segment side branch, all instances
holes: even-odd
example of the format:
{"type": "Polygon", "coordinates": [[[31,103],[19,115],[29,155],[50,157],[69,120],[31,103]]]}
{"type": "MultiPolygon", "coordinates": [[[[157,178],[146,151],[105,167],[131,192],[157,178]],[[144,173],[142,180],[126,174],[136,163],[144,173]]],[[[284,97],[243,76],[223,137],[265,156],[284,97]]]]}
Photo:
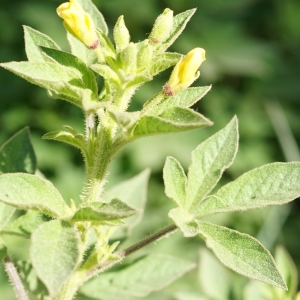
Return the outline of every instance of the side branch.
{"type": "Polygon", "coordinates": [[[5,269],[11,282],[13,286],[18,300],[29,300],[29,299],[23,285],[16,268],[8,256],[7,255],[4,259],[4,261],[5,269]]]}
{"type": "Polygon", "coordinates": [[[173,232],[177,229],[177,226],[173,224],[161,230],[133,245],[129,247],[124,250],[117,252],[116,255],[120,257],[119,258],[118,260],[109,261],[104,263],[98,267],[89,271],[87,274],[87,278],[86,280],[103,271],[111,267],[120,262],[126,257],[131,254],[148,245],[173,232]]]}
{"type": "Polygon", "coordinates": [[[166,235],[176,230],[177,228],[177,226],[173,224],[150,236],[131,246],[124,250],[117,253],[117,255],[121,257],[122,258],[124,258],[142,248],[165,236],[166,235]]]}

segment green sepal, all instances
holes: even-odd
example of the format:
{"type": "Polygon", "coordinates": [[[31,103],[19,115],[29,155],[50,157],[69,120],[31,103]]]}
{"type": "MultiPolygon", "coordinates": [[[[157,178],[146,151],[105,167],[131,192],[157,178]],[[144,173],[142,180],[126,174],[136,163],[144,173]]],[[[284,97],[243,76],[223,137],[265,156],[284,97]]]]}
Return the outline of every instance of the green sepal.
{"type": "Polygon", "coordinates": [[[94,202],[84,203],[80,205],[78,209],[70,220],[74,222],[89,221],[96,223],[102,224],[106,224],[106,222],[114,221],[118,221],[120,219],[126,218],[134,215],[137,211],[118,199],[113,199],[108,203],[98,202],[94,202]]]}
{"type": "Polygon", "coordinates": [[[27,26],[23,26],[24,31],[25,45],[25,49],[28,60],[28,61],[33,62],[45,62],[45,58],[41,52],[40,47],[41,46],[59,50],[60,49],[59,47],[51,38],[44,34],[32,28],[27,26]]]}
{"type": "Polygon", "coordinates": [[[66,100],[77,106],[81,107],[81,103],[82,85],[80,75],[72,70],[74,69],[64,67],[56,63],[26,62],[12,62],[8,63],[4,63],[0,64],[4,68],[10,71],[31,83],[32,83],[48,90],[50,90],[50,96],[52,92],[54,97],[60,97],[62,94],[62,99],[66,100]]]}
{"type": "Polygon", "coordinates": [[[115,60],[116,56],[116,52],[114,46],[111,41],[107,36],[107,35],[102,32],[103,31],[97,30],[97,35],[99,39],[100,43],[101,50],[106,58],[109,57],[114,58],[115,60]]]}
{"type": "Polygon", "coordinates": [[[186,108],[176,107],[168,109],[158,116],[144,116],[138,121],[133,133],[136,137],[162,133],[179,132],[188,130],[193,129],[205,127],[213,125],[211,121],[200,114],[190,109],[186,108]]]}
{"type": "Polygon", "coordinates": [[[44,47],[40,47],[46,58],[51,62],[56,62],[61,65],[72,69],[76,72],[78,72],[82,82],[82,88],[86,89],[90,89],[96,96],[98,93],[98,89],[95,75],[94,74],[86,65],[84,62],[77,57],[67,52],[66,52],[59,50],[44,47]]]}
{"type": "Polygon", "coordinates": [[[57,189],[53,186],[51,182],[34,175],[22,173],[8,173],[6,174],[0,175],[0,201],[7,204],[23,210],[31,209],[55,218],[59,218],[63,219],[68,217],[72,211],[66,204],[57,189]]]}
{"type": "Polygon", "coordinates": [[[150,71],[146,70],[146,72],[149,72],[151,76],[154,76],[167,69],[173,66],[179,61],[182,56],[181,54],[177,53],[165,52],[167,53],[160,54],[153,57],[152,62],[150,69],[150,71]]]}
{"type": "Polygon", "coordinates": [[[215,255],[225,266],[242,275],[253,279],[261,281],[286,290],[287,288],[277,268],[274,260],[270,253],[259,241],[247,234],[244,234],[231,229],[206,222],[199,222],[200,227],[199,234],[205,241],[208,248],[212,250],[215,255]]]}
{"type": "Polygon", "coordinates": [[[3,235],[14,235],[29,239],[31,235],[32,232],[45,222],[46,222],[52,219],[48,217],[47,216],[35,211],[31,211],[11,222],[3,228],[0,232],[3,235]]]}
{"type": "Polygon", "coordinates": [[[174,15],[173,22],[173,26],[168,38],[158,47],[159,52],[163,52],[173,44],[174,42],[182,32],[190,19],[193,15],[195,13],[196,9],[191,9],[186,11],[175,16],[174,15]]]}

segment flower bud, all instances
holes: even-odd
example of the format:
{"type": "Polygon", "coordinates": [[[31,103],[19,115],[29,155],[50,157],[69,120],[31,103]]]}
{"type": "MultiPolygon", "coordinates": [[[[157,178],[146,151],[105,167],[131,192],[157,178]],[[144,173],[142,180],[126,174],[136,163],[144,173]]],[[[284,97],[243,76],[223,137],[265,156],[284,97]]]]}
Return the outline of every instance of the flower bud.
{"type": "Polygon", "coordinates": [[[135,43],[131,42],[130,42],[127,48],[122,51],[120,55],[122,64],[122,68],[125,72],[126,75],[132,74],[131,75],[136,72],[137,52],[137,47],[135,43]]]}
{"type": "Polygon", "coordinates": [[[188,53],[185,58],[180,60],[175,66],[172,72],[169,80],[163,89],[166,95],[170,96],[182,90],[188,88],[199,76],[201,72],[197,71],[200,66],[205,59],[205,50],[201,48],[195,48],[188,53]]]}
{"type": "Polygon", "coordinates": [[[144,41],[138,44],[137,64],[137,68],[140,69],[144,69],[148,67],[152,60],[153,54],[153,47],[149,45],[149,40],[144,40],[144,41]]]}
{"type": "Polygon", "coordinates": [[[173,11],[167,8],[166,8],[162,14],[158,16],[155,22],[152,30],[149,36],[149,39],[152,45],[156,45],[161,43],[165,41],[165,40],[169,35],[172,29],[173,25],[173,11]]]}
{"type": "Polygon", "coordinates": [[[117,52],[120,52],[125,49],[128,45],[130,41],[130,35],[128,30],[125,24],[123,16],[120,16],[114,28],[113,33],[115,43],[117,52]]]}
{"type": "Polygon", "coordinates": [[[64,21],[64,25],[67,30],[68,31],[86,45],[90,49],[96,49],[99,43],[97,35],[95,26],[91,17],[87,14],[76,0],[69,0],[71,1],[61,4],[57,9],[57,13],[64,21]]]}

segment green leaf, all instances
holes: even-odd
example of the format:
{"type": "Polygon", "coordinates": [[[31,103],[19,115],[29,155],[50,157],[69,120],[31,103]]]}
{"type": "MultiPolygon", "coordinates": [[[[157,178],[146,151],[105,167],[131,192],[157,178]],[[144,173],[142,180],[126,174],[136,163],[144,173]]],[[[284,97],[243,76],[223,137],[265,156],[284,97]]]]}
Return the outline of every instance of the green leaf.
{"type": "Polygon", "coordinates": [[[181,231],[185,237],[192,237],[196,236],[199,232],[199,222],[195,219],[193,215],[189,213],[181,207],[177,207],[169,211],[168,216],[173,220],[176,225],[181,231]]]}
{"type": "Polygon", "coordinates": [[[48,293],[47,289],[45,286],[37,276],[36,272],[35,271],[32,266],[31,262],[27,261],[23,261],[19,260],[18,262],[17,260],[17,268],[19,272],[21,278],[24,285],[24,287],[27,291],[31,291],[30,296],[30,300],[38,300],[42,299],[37,295],[47,295],[48,293]]]}
{"type": "Polygon", "coordinates": [[[163,176],[165,188],[165,192],[168,197],[175,201],[175,203],[179,206],[184,206],[186,199],[186,189],[187,179],[184,171],[182,167],[178,161],[175,158],[171,157],[167,157],[164,167],[163,172],[163,176]]]}
{"type": "Polygon", "coordinates": [[[297,267],[288,253],[282,246],[278,246],[276,249],[275,258],[276,263],[281,274],[286,283],[287,283],[288,291],[286,291],[278,289],[274,289],[275,294],[276,294],[278,299],[294,299],[295,295],[297,291],[298,280],[297,271],[297,267]]]}
{"type": "Polygon", "coordinates": [[[198,293],[194,292],[179,292],[175,294],[174,297],[175,300],[209,300],[209,299],[203,296],[198,293]]]}
{"type": "Polygon", "coordinates": [[[126,300],[135,297],[143,297],[154,291],[162,289],[181,276],[195,267],[195,264],[191,262],[177,258],[165,255],[151,255],[137,261],[132,264],[128,267],[117,272],[111,272],[105,273],[87,283],[81,290],[82,293],[87,296],[92,298],[106,300],[126,300]]]}
{"type": "Polygon", "coordinates": [[[117,220],[128,217],[136,213],[136,211],[123,202],[118,199],[112,199],[110,203],[95,202],[83,203],[75,213],[71,220],[76,222],[79,221],[86,221],[97,222],[102,223],[106,221],[117,220]]]}
{"type": "Polygon", "coordinates": [[[55,218],[66,218],[71,212],[70,208],[65,203],[62,197],[55,187],[53,186],[51,182],[40,178],[40,177],[33,175],[21,173],[8,173],[0,176],[0,201],[20,209],[32,209],[55,218]]]}
{"type": "Polygon", "coordinates": [[[27,26],[23,26],[24,29],[25,45],[26,54],[29,62],[45,62],[45,58],[42,54],[40,48],[40,46],[42,46],[54,49],[60,49],[59,47],[51,38],[44,34],[27,26]]]}
{"type": "Polygon", "coordinates": [[[173,27],[169,36],[159,48],[160,53],[161,52],[164,52],[166,49],[170,47],[182,32],[184,29],[186,25],[195,12],[197,10],[195,9],[192,9],[188,10],[175,16],[173,20],[173,27]]]}
{"type": "Polygon", "coordinates": [[[204,246],[200,251],[199,259],[198,276],[201,289],[205,295],[209,297],[209,299],[219,300],[230,299],[230,291],[232,283],[230,279],[230,275],[228,270],[222,265],[218,261],[204,246]]]}
{"type": "Polygon", "coordinates": [[[41,138],[49,140],[54,140],[66,143],[82,150],[86,149],[85,148],[85,140],[83,135],[81,134],[77,134],[75,135],[69,132],[61,131],[55,131],[46,134],[41,138]]]}
{"type": "Polygon", "coordinates": [[[63,99],[68,101],[80,107],[81,107],[81,95],[83,90],[80,75],[73,70],[69,68],[64,67],[56,63],[43,63],[39,62],[35,63],[27,62],[12,62],[8,63],[4,63],[0,64],[4,68],[10,71],[24,79],[30,82],[48,90],[52,91],[53,93],[64,97],[63,99]]]}
{"type": "Polygon", "coordinates": [[[237,119],[235,116],[226,127],[199,145],[192,153],[191,164],[188,171],[188,181],[186,191],[186,197],[187,201],[185,207],[193,211],[193,208],[199,205],[202,200],[215,186],[221,177],[225,169],[231,165],[234,159],[238,149],[238,126],[237,119]]]}
{"type": "Polygon", "coordinates": [[[4,228],[11,218],[15,210],[15,208],[11,206],[5,204],[1,202],[0,203],[0,231],[3,227],[4,228]]]}
{"type": "Polygon", "coordinates": [[[167,52],[158,55],[154,58],[151,66],[150,71],[151,76],[154,76],[176,64],[182,56],[182,55],[178,53],[173,53],[167,52]]]}
{"type": "Polygon", "coordinates": [[[2,261],[7,255],[7,247],[5,243],[1,237],[0,238],[0,261],[2,261]]]}
{"type": "Polygon", "coordinates": [[[30,253],[31,260],[34,268],[38,276],[46,286],[49,292],[51,297],[55,297],[63,285],[74,271],[80,260],[81,256],[79,244],[80,242],[79,235],[74,228],[69,225],[57,220],[55,220],[42,224],[32,235],[30,253]]]}
{"type": "Polygon", "coordinates": [[[35,211],[31,211],[13,221],[3,228],[0,232],[2,234],[13,235],[20,236],[24,238],[30,238],[32,232],[42,224],[45,222],[50,220],[50,218],[40,213],[35,211]]]}
{"type": "Polygon", "coordinates": [[[166,97],[163,101],[147,110],[147,115],[158,115],[160,114],[167,109],[174,107],[182,107],[187,108],[193,105],[203,97],[210,91],[211,87],[212,86],[204,86],[202,87],[194,87],[186,89],[177,93],[173,96],[169,97],[166,97]]]}
{"type": "Polygon", "coordinates": [[[206,127],[212,125],[212,122],[206,118],[202,115],[190,109],[186,108],[176,107],[172,107],[174,108],[168,109],[158,116],[144,116],[138,121],[137,125],[134,130],[134,136],[138,137],[161,133],[178,132],[184,131],[192,129],[201,128],[206,127]]]}
{"type": "Polygon", "coordinates": [[[268,164],[250,171],[244,174],[234,181],[229,183],[218,190],[215,194],[204,199],[199,206],[199,217],[212,214],[225,212],[242,211],[252,209],[265,207],[271,205],[281,205],[289,202],[299,197],[300,195],[300,188],[299,184],[300,178],[300,162],[292,162],[290,163],[276,163],[268,164]]]}
{"type": "Polygon", "coordinates": [[[51,61],[57,62],[61,65],[74,70],[75,72],[79,72],[81,76],[82,86],[83,88],[88,89],[90,89],[96,96],[98,93],[98,89],[95,75],[94,74],[86,65],[84,62],[75,56],[69,53],[62,51],[54,49],[49,48],[41,47],[42,51],[46,54],[47,57],[50,57],[51,61]]]}
{"type": "Polygon", "coordinates": [[[18,132],[5,143],[1,146],[0,151],[0,174],[5,173],[22,172],[27,173],[31,173],[31,174],[35,173],[37,164],[36,162],[36,158],[33,147],[31,143],[29,133],[29,129],[26,127],[18,132]]]}
{"type": "Polygon", "coordinates": [[[104,199],[108,201],[114,198],[118,198],[128,205],[136,210],[136,214],[126,219],[125,221],[128,226],[124,229],[129,236],[132,229],[139,224],[142,219],[144,210],[146,204],[147,196],[147,187],[150,174],[150,169],[145,169],[144,171],[133,177],[128,180],[124,181],[108,190],[104,195],[104,199]]]}
{"type": "Polygon", "coordinates": [[[286,285],[283,280],[275,264],[274,260],[268,250],[263,247],[258,241],[249,235],[240,233],[240,232],[206,222],[200,222],[200,235],[205,241],[208,248],[211,249],[218,259],[227,267],[240,274],[250,278],[264,282],[283,289],[287,289],[286,285]]]}
{"type": "MultiPolygon", "coordinates": [[[[5,143],[1,146],[0,151],[0,174],[5,173],[21,172],[30,173],[35,173],[36,169],[36,158],[33,147],[30,140],[29,132],[29,128],[24,128],[18,132],[5,143]]],[[[14,212],[15,208],[0,202],[0,231],[8,223],[14,212]]]]}

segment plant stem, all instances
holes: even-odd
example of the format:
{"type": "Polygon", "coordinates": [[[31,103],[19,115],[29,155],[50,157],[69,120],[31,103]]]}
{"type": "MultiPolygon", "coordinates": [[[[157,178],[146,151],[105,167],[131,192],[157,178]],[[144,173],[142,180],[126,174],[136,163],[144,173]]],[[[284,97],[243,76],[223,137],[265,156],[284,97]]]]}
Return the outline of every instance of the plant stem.
{"type": "Polygon", "coordinates": [[[14,288],[15,293],[18,300],[29,300],[29,299],[26,292],[15,266],[12,262],[8,256],[7,255],[4,259],[4,261],[5,269],[12,284],[14,288]]]}
{"type": "Polygon", "coordinates": [[[80,272],[75,272],[68,280],[63,286],[59,294],[53,299],[56,300],[72,300],[77,292],[79,288],[80,285],[82,284],[84,275],[80,272]]]}
{"type": "Polygon", "coordinates": [[[85,275],[87,276],[86,280],[107,269],[122,261],[124,258],[135,252],[148,245],[177,230],[177,226],[173,224],[151,235],[137,243],[129,247],[124,250],[118,252],[115,254],[121,258],[119,260],[109,261],[104,263],[98,267],[90,271],[85,275]]]}
{"type": "Polygon", "coordinates": [[[121,257],[122,258],[124,258],[133,253],[146,246],[163,237],[176,230],[177,228],[177,226],[173,224],[169,226],[152,235],[151,235],[137,243],[129,247],[124,250],[117,253],[117,255],[121,257]]]}

